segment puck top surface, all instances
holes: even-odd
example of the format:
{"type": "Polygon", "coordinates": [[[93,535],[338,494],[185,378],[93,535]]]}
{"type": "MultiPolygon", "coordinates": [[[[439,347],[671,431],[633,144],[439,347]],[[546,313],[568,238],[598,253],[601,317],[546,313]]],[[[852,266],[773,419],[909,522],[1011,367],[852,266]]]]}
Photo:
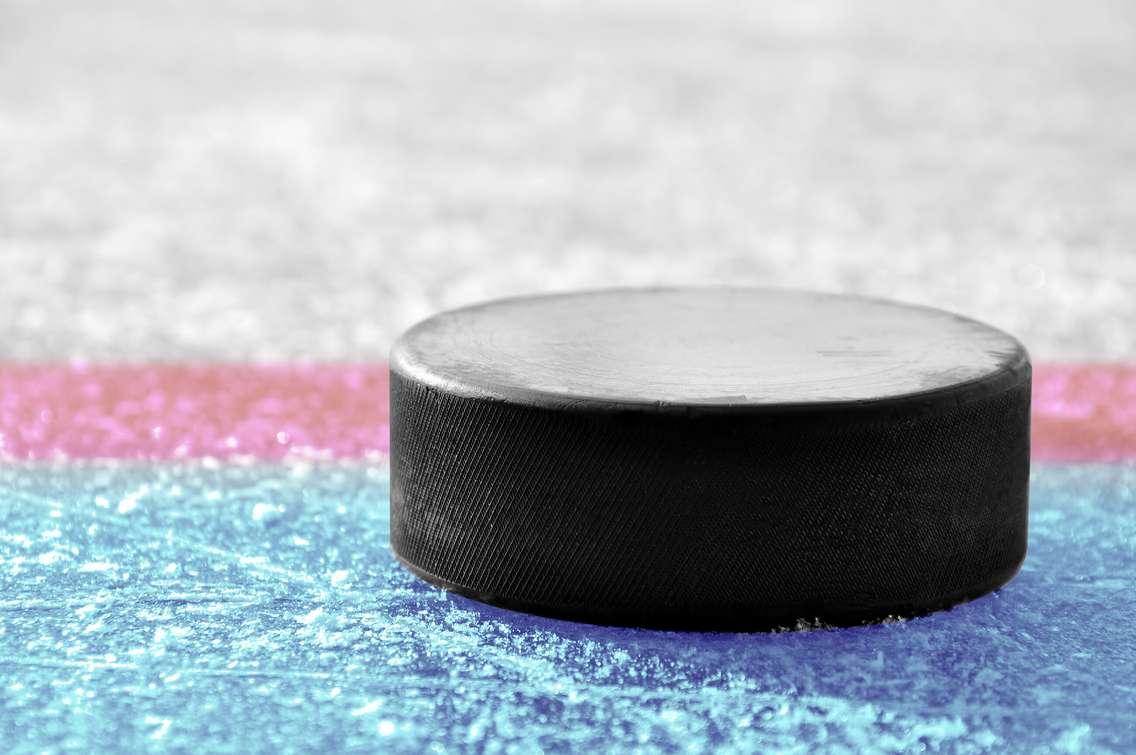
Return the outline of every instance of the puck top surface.
{"type": "MultiPolygon", "coordinates": [[[[926,397],[962,386],[976,396],[996,391],[1017,379],[1029,358],[1017,339],[991,326],[940,310],[860,297],[769,289],[689,288],[685,289],[620,289],[508,299],[442,313],[413,326],[393,347],[391,367],[405,375],[448,392],[536,405],[685,406],[765,407],[873,402],[911,396],[926,397]]],[[[958,389],[943,400],[959,400],[958,389]]]]}

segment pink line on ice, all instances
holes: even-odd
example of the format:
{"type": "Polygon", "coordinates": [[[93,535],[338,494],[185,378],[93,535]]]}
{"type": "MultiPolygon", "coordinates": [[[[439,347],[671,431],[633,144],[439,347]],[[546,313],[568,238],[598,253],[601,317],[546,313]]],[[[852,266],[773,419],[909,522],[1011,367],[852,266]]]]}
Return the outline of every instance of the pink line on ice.
{"type": "Polygon", "coordinates": [[[269,460],[294,455],[340,458],[354,458],[385,454],[389,451],[388,376],[386,364],[256,365],[162,365],[0,365],[0,457],[12,460],[71,458],[171,459],[190,457],[250,457],[269,460]]]}
{"type": "Polygon", "coordinates": [[[1092,364],[1056,364],[1036,366],[1034,372],[1032,457],[1040,461],[1136,461],[1136,364],[1092,364]]]}
{"type": "MultiPolygon", "coordinates": [[[[343,458],[384,456],[389,452],[388,373],[385,364],[256,365],[42,365],[0,364],[0,458],[11,460],[74,458],[172,459],[198,457],[277,459],[291,455],[343,458]]],[[[1040,461],[1136,461],[1136,365],[1101,364],[1051,365],[1035,366],[1033,401],[1033,459],[1040,461]]]]}

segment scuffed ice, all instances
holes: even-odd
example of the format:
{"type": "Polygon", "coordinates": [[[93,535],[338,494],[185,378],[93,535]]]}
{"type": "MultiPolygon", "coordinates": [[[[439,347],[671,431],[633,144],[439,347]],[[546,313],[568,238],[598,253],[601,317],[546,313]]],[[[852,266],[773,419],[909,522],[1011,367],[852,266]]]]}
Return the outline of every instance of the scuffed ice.
{"type": "Polygon", "coordinates": [[[263,466],[220,465],[208,461],[161,467],[113,464],[0,466],[0,734],[13,750],[287,750],[337,748],[408,751],[573,749],[852,751],[1132,751],[1136,746],[1136,658],[1131,627],[1136,605],[1136,467],[1043,467],[1035,473],[1030,557],[1022,573],[1000,593],[926,618],[856,629],[747,635],[675,633],[599,627],[525,616],[454,597],[422,583],[397,566],[388,550],[387,477],[383,468],[341,463],[263,466]]]}
{"type": "Polygon", "coordinates": [[[1021,337],[1038,359],[1136,357],[1136,269],[1132,119],[1136,104],[1136,4],[1116,0],[948,1],[811,0],[776,3],[712,2],[294,2],[25,1],[4,3],[0,23],[0,323],[0,358],[25,360],[88,359],[372,360],[383,358],[400,330],[438,309],[498,296],[592,286],[716,283],[787,286],[885,296],[939,306],[985,319],[1021,337]]]}

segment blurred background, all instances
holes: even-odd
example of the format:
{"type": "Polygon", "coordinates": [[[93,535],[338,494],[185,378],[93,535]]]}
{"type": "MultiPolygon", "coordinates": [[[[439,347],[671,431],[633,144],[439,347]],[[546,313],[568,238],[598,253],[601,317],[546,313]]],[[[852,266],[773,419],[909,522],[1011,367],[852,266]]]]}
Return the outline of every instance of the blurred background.
{"type": "Polygon", "coordinates": [[[0,360],[381,360],[400,329],[438,309],[508,294],[624,284],[723,283],[789,286],[880,295],[954,309],[1004,327],[1024,339],[1037,360],[1132,359],[1136,346],[1136,4],[1119,0],[988,2],[549,2],[205,2],[0,0],[0,360]]]}

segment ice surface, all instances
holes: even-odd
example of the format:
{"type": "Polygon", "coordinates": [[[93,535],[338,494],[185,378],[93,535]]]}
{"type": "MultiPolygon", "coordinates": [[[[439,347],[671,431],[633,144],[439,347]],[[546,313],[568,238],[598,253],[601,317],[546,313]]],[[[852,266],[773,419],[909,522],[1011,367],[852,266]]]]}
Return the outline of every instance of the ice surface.
{"type": "Polygon", "coordinates": [[[204,461],[159,466],[113,462],[0,466],[0,733],[14,750],[258,750],[353,748],[390,751],[450,751],[490,744],[497,750],[642,748],[646,750],[871,750],[1132,751],[1136,746],[1136,642],[1136,466],[1043,466],[1035,471],[1030,555],[1021,574],[1000,592],[947,612],[899,623],[850,629],[768,634],[696,634],[609,628],[538,618],[481,605],[427,586],[396,565],[388,549],[387,472],[358,462],[246,465],[204,461]]]}
{"type": "Polygon", "coordinates": [[[8,359],[378,360],[404,326],[439,309],[497,296],[600,285],[728,282],[874,294],[945,307],[993,322],[1020,337],[1039,359],[1136,357],[1134,111],[1136,107],[1136,4],[1114,0],[1036,0],[992,5],[981,0],[859,0],[651,2],[294,2],[25,1],[5,3],[0,28],[0,205],[1,357],[8,359]]]}

